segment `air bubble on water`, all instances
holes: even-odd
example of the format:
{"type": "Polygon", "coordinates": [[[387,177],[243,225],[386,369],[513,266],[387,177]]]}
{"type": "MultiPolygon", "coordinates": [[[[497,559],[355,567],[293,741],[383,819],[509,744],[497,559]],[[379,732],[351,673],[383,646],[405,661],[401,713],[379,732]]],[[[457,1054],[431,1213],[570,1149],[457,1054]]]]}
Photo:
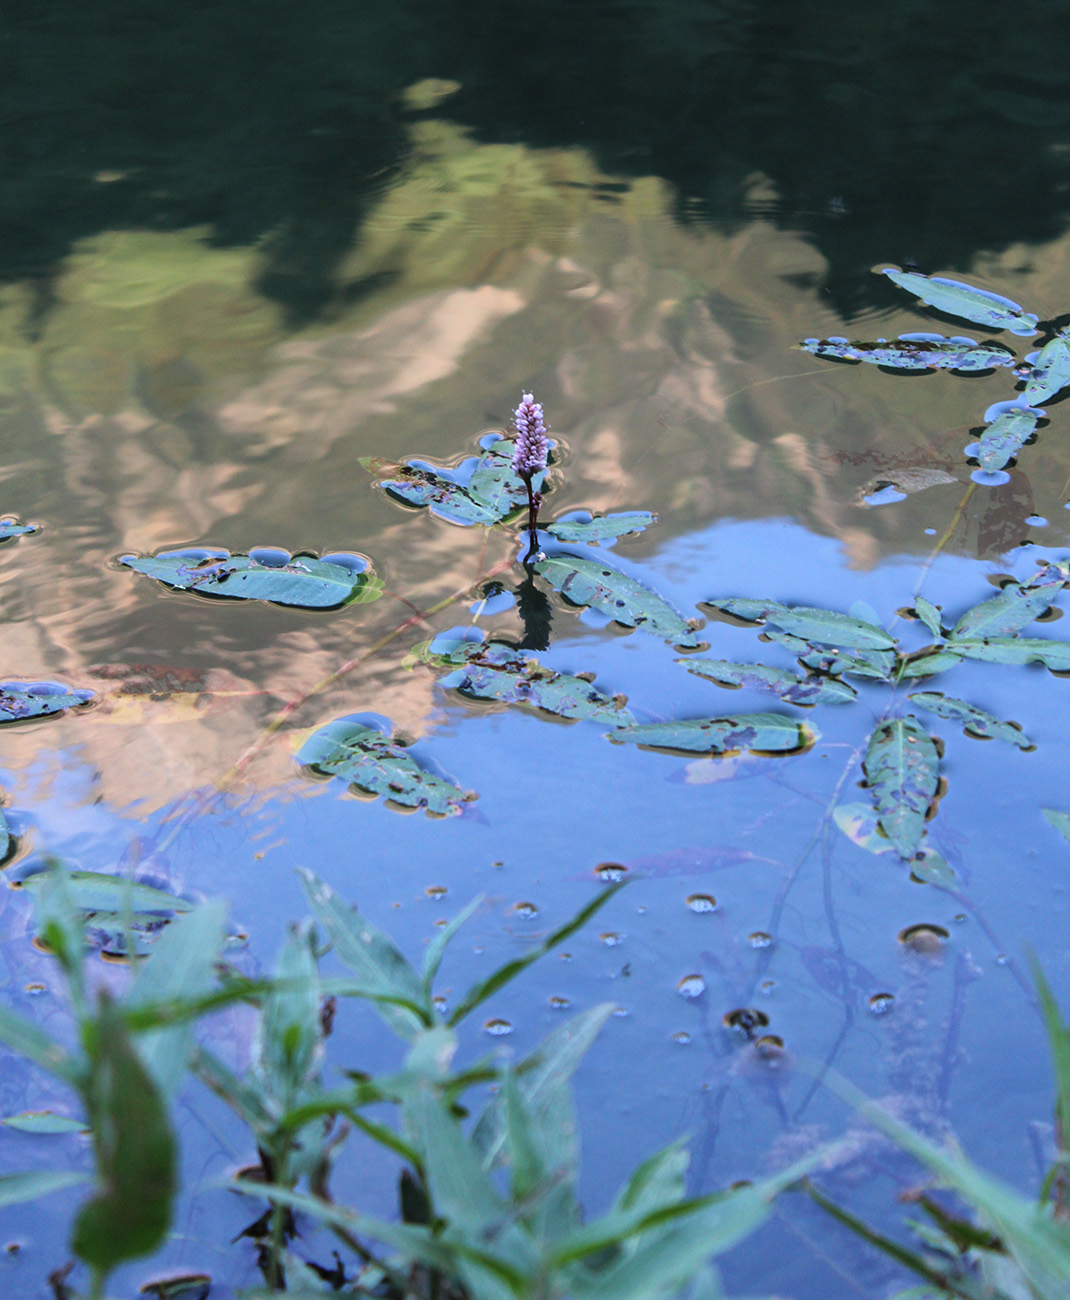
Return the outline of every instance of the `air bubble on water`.
{"type": "Polygon", "coordinates": [[[599,937],[601,942],[605,945],[611,947],[619,945],[621,941],[621,936],[615,932],[602,932],[599,937]]]}
{"type": "Polygon", "coordinates": [[[1034,527],[1040,527],[1047,526],[1049,522],[1046,518],[1037,514],[1033,514],[1025,518],[1024,523],[1029,526],[1034,527]]]}
{"type": "Polygon", "coordinates": [[[692,912],[699,913],[709,913],[715,911],[717,906],[716,899],[712,895],[700,893],[689,895],[686,901],[686,905],[692,912]]]}
{"type": "Polygon", "coordinates": [[[1009,960],[1007,954],[1003,953],[998,953],[995,960],[997,964],[1003,966],[1007,965],[1009,960]]]}
{"type": "Polygon", "coordinates": [[[773,939],[771,935],[762,931],[754,931],[748,937],[748,941],[751,948],[756,950],[765,949],[772,945],[773,939]]]}
{"type": "Polygon", "coordinates": [[[514,904],[513,911],[524,919],[530,919],[537,915],[538,909],[536,905],[530,902],[522,901],[514,904]]]}
{"type": "Polygon", "coordinates": [[[571,962],[573,959],[573,955],[569,952],[563,952],[559,955],[561,960],[567,962],[571,962]]]}
{"type": "Polygon", "coordinates": [[[682,996],[688,999],[695,999],[703,995],[706,989],[706,984],[702,974],[691,974],[682,978],[677,985],[677,992],[682,996]]]}
{"type": "Polygon", "coordinates": [[[692,1037],[690,1033],[686,1031],[677,1031],[671,1035],[670,1041],[680,1045],[687,1045],[691,1043],[692,1037]]]}
{"type": "Polygon", "coordinates": [[[441,995],[435,995],[432,1000],[433,1005],[436,1010],[441,1013],[445,1011],[447,1004],[447,999],[441,995]]]}
{"type": "Polygon", "coordinates": [[[47,992],[47,987],[45,983],[37,981],[28,982],[24,987],[24,991],[31,995],[39,995],[47,992]]]}
{"type": "Polygon", "coordinates": [[[928,527],[924,529],[925,535],[932,536],[936,535],[937,530],[933,527],[928,527]]]}
{"type": "Polygon", "coordinates": [[[446,928],[449,924],[449,919],[444,918],[435,919],[434,926],[439,929],[446,928]]]}
{"type": "Polygon", "coordinates": [[[620,1018],[624,1018],[630,1015],[630,1011],[624,1007],[619,1005],[615,1006],[612,1013],[614,1017],[620,1018]]]}
{"type": "Polygon", "coordinates": [[[425,888],[425,895],[433,901],[439,901],[446,896],[448,892],[448,887],[441,885],[436,885],[425,888]]]}
{"type": "Polygon", "coordinates": [[[603,883],[616,883],[622,880],[627,872],[628,868],[618,863],[605,862],[600,864],[594,868],[594,875],[603,883]]]}
{"type": "Polygon", "coordinates": [[[776,982],[772,979],[764,980],[759,987],[759,991],[766,996],[770,996],[776,988],[776,982]]]}
{"type": "Polygon", "coordinates": [[[1002,486],[1010,481],[1010,474],[1003,470],[988,471],[977,469],[972,472],[970,476],[972,481],[983,486],[1002,486]]]}
{"type": "Polygon", "coordinates": [[[556,1010],[567,1009],[571,1004],[571,1000],[563,996],[549,996],[548,1003],[551,1008],[556,1010]]]}
{"type": "Polygon", "coordinates": [[[917,954],[929,956],[939,953],[950,938],[949,932],[941,926],[929,923],[920,923],[905,928],[898,935],[899,942],[917,954]]]}
{"type": "Polygon", "coordinates": [[[751,1008],[739,1008],[723,1014],[722,1021],[724,1026],[749,1039],[753,1037],[756,1030],[763,1029],[769,1025],[769,1017],[762,1010],[751,1008]]]}
{"type": "Polygon", "coordinates": [[[505,1036],[513,1033],[513,1026],[508,1020],[497,1018],[486,1020],[483,1026],[484,1032],[490,1036],[505,1036]]]}
{"type": "Polygon", "coordinates": [[[869,1008],[872,1014],[879,1016],[887,1014],[891,1010],[894,1005],[895,999],[894,995],[890,993],[879,993],[872,996],[869,1000],[869,1008]]]}

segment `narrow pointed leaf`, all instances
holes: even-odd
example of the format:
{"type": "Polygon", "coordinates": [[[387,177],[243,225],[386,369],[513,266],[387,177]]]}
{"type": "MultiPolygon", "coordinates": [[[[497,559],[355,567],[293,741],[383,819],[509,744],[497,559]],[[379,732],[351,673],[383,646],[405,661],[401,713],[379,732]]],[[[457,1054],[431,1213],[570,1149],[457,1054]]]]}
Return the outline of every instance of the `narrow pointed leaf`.
{"type": "Polygon", "coordinates": [[[1058,1120],[1057,1134],[1060,1146],[1064,1152],[1070,1147],[1070,1028],[1065,1021],[1049,984],[1038,961],[1034,957],[1031,961],[1033,977],[1036,985],[1047,1032],[1057,1086],[1056,1113],[1058,1120]]]}
{"type": "Polygon", "coordinates": [[[908,697],[912,703],[945,719],[960,723],[966,734],[985,739],[990,738],[1002,740],[1012,744],[1024,751],[1035,749],[1035,745],[1023,733],[1018,723],[1001,721],[988,712],[966,702],[937,692],[915,692],[908,697]]]}
{"type": "Polygon", "coordinates": [[[23,721],[50,716],[68,710],[79,710],[93,698],[93,692],[88,690],[73,690],[59,683],[51,682],[1,681],[0,686],[0,724],[23,721]]]}
{"type": "Polygon", "coordinates": [[[475,897],[456,915],[445,926],[436,929],[425,954],[422,975],[425,993],[429,997],[433,980],[436,976],[449,944],[463,925],[478,909],[483,903],[485,896],[480,894],[475,897]]]}
{"type": "Polygon", "coordinates": [[[312,935],[308,926],[301,926],[288,936],[278,960],[275,975],[280,987],[266,998],[262,1009],[258,1033],[256,1063],[268,1089],[285,1106],[290,1106],[319,1065],[320,1031],[320,985],[317,965],[312,949],[312,935]]]}
{"type": "Polygon", "coordinates": [[[1009,299],[958,280],[886,268],[884,273],[898,285],[939,311],[995,329],[1006,329],[1017,335],[1028,336],[1036,334],[1037,317],[1009,299]]]}
{"type": "Polygon", "coordinates": [[[867,785],[871,789],[880,827],[904,860],[910,860],[918,848],[925,830],[925,820],[938,788],[939,757],[934,742],[913,717],[892,719],[880,724],[871,736],[863,764],[867,785]]]}
{"type": "Polygon", "coordinates": [[[1062,674],[1070,673],[1070,642],[1051,640],[1040,638],[1010,637],[996,637],[981,639],[963,637],[955,639],[953,652],[966,658],[997,663],[1019,665],[1035,662],[1042,663],[1053,672],[1062,674]]]}
{"type": "Polygon", "coordinates": [[[685,657],[675,660],[694,675],[703,677],[725,687],[749,687],[767,690],[785,702],[801,706],[810,706],[821,703],[847,703],[857,698],[857,692],[848,684],[829,677],[817,676],[802,678],[788,671],[758,664],[745,664],[701,658],[685,657]]]}
{"type": "Polygon", "coordinates": [[[1035,431],[1041,412],[1025,407],[1014,407],[1003,412],[984,428],[977,447],[977,458],[981,469],[987,473],[1003,469],[1018,452],[1035,431]]]}
{"type": "Polygon", "coordinates": [[[298,763],[328,775],[341,777],[357,788],[385,798],[401,807],[422,808],[429,814],[443,817],[458,815],[474,796],[448,781],[420,767],[404,747],[393,742],[381,732],[347,718],[339,718],[325,725],[312,734],[298,750],[296,757],[298,763]]]}
{"type": "Polygon", "coordinates": [[[914,611],[919,620],[923,623],[933,636],[942,637],[941,610],[926,598],[919,595],[915,600],[914,611]]]}
{"type": "Polygon", "coordinates": [[[811,338],[804,340],[801,348],[821,358],[871,363],[888,368],[905,370],[952,369],[968,373],[978,373],[1015,364],[1016,357],[1010,350],[995,342],[978,342],[964,337],[945,338],[939,335],[908,335],[899,335],[898,340],[850,341],[833,338],[822,340],[811,338]]]}
{"type": "Polygon", "coordinates": [[[789,607],[774,601],[758,601],[735,598],[708,599],[702,603],[730,615],[750,621],[763,622],[772,628],[801,638],[812,644],[859,650],[890,650],[896,645],[893,637],[876,625],[840,612],[804,606],[789,607]]]}
{"type": "MultiPolygon", "coordinates": [[[[66,874],[67,884],[73,905],[79,910],[86,913],[100,912],[120,914],[126,909],[135,915],[159,914],[165,916],[191,911],[194,905],[189,901],[158,888],[123,877],[88,871],[73,871],[66,874]]],[[[48,872],[40,872],[22,879],[18,886],[37,897],[48,886],[49,876],[48,872]]]]}
{"type": "Polygon", "coordinates": [[[654,749],[678,752],[709,754],[729,754],[744,751],[759,754],[787,754],[800,752],[812,746],[816,738],[815,733],[803,723],[779,714],[762,713],[628,726],[606,735],[617,744],[629,742],[654,749]]]}
{"type": "Polygon", "coordinates": [[[83,1133],[90,1131],[86,1122],[69,1116],[59,1115],[47,1110],[26,1111],[0,1119],[0,1123],[6,1127],[25,1132],[45,1135],[83,1133]]]}
{"type": "Polygon", "coordinates": [[[940,646],[926,647],[900,659],[894,673],[896,678],[902,680],[922,678],[938,674],[958,666],[962,661],[962,657],[958,650],[957,642],[954,652],[940,646]]]}
{"type": "Polygon", "coordinates": [[[562,519],[546,526],[545,531],[561,543],[588,543],[601,541],[641,532],[655,522],[657,517],[649,511],[614,513],[602,516],[593,516],[562,519]]]}
{"type": "Polygon", "coordinates": [[[27,1202],[63,1189],[84,1184],[90,1180],[87,1174],[75,1171],[50,1171],[42,1170],[0,1175],[0,1208],[27,1202]]]}
{"type": "Polygon", "coordinates": [[[958,653],[958,640],[1012,637],[1050,607],[1065,584],[1060,580],[1035,587],[1028,587],[1011,582],[1001,590],[999,595],[970,609],[960,617],[951,632],[952,648],[958,653]]]}
{"type": "Polygon", "coordinates": [[[1033,369],[1026,382],[1022,399],[1033,407],[1051,399],[1070,383],[1070,335],[1064,330],[1052,339],[1036,354],[1032,354],[1026,359],[1032,362],[1033,369]]]}
{"type": "Polygon", "coordinates": [[[625,627],[639,628],[682,648],[695,648],[700,644],[693,625],[662,598],[623,573],[590,559],[564,554],[547,556],[534,565],[535,571],[544,577],[571,604],[592,608],[625,627]]]}
{"type": "Polygon", "coordinates": [[[82,1076],[82,1067],[80,1062],[69,1054],[67,1049],[34,1024],[0,1004],[0,1042],[48,1072],[70,1084],[77,1086],[82,1076]]]}
{"type": "Polygon", "coordinates": [[[433,1025],[435,1020],[421,977],[389,939],[309,871],[302,870],[303,885],[317,920],[324,928],[338,957],[370,991],[388,993],[411,1004],[412,1009],[388,1004],[376,1004],[383,1018],[408,1040],[412,1040],[420,1031],[433,1025]]]}
{"type": "Polygon", "coordinates": [[[366,603],[378,598],[383,587],[362,557],[353,557],[354,568],[305,555],[291,556],[285,552],[264,556],[222,553],[203,554],[195,551],[175,551],[152,556],[127,555],[121,558],[123,564],[169,587],[208,597],[268,601],[276,604],[304,608],[330,609],[353,603],[366,603]]]}

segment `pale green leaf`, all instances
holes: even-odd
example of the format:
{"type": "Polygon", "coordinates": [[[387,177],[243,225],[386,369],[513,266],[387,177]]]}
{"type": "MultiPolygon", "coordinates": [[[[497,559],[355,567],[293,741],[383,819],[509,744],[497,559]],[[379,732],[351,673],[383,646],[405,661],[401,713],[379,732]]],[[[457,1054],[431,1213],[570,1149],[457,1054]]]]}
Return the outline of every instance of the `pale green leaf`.
{"type": "Polygon", "coordinates": [[[1035,749],[1035,745],[1023,733],[1019,724],[1000,720],[986,711],[966,702],[939,692],[915,692],[908,696],[909,700],[916,705],[943,718],[961,724],[966,734],[985,739],[989,738],[1003,740],[1026,752],[1035,749]]]}
{"type": "Polygon", "coordinates": [[[712,754],[730,754],[744,751],[760,754],[783,754],[798,753],[812,746],[816,738],[815,733],[803,723],[783,715],[762,713],[627,726],[607,734],[612,741],[620,743],[630,742],[648,748],[673,752],[712,754]]]}
{"type": "Polygon", "coordinates": [[[687,620],[660,596],[621,572],[594,560],[565,554],[547,556],[536,562],[534,568],[571,604],[591,608],[625,627],[641,629],[682,648],[697,648],[700,643],[696,635],[694,623],[687,620]]]}
{"type": "Polygon", "coordinates": [[[91,1180],[86,1173],[72,1171],[41,1171],[0,1174],[0,1208],[33,1200],[59,1190],[87,1183],[91,1180]]]}
{"type": "Polygon", "coordinates": [[[883,272],[898,285],[939,311],[994,329],[1006,329],[1017,335],[1030,336],[1037,333],[1037,315],[1025,312],[1018,304],[1002,296],[958,280],[887,268],[883,272]]]}
{"type": "Polygon", "coordinates": [[[880,827],[904,860],[914,857],[924,833],[925,820],[938,788],[939,757],[934,742],[913,717],[890,719],[880,724],[871,736],[863,763],[867,784],[871,789],[880,827]]]}
{"type": "Polygon", "coordinates": [[[275,557],[214,552],[178,551],[149,556],[126,555],[120,560],[123,564],[167,586],[199,595],[231,599],[264,600],[275,604],[305,608],[330,609],[349,604],[366,603],[381,596],[382,585],[366,563],[359,569],[305,555],[290,556],[282,563],[276,562],[275,557]]]}
{"type": "Polygon", "coordinates": [[[767,690],[785,702],[801,706],[810,706],[821,703],[849,703],[857,698],[857,692],[848,684],[827,676],[811,676],[804,678],[785,670],[758,664],[746,664],[702,658],[684,657],[675,660],[694,675],[703,677],[725,687],[749,687],[767,690]]]}
{"type": "Polygon", "coordinates": [[[735,598],[708,599],[702,603],[729,615],[751,622],[762,622],[774,629],[803,639],[812,644],[859,650],[890,650],[896,645],[893,637],[876,625],[840,612],[804,606],[790,607],[775,601],[760,601],[735,598]]]}

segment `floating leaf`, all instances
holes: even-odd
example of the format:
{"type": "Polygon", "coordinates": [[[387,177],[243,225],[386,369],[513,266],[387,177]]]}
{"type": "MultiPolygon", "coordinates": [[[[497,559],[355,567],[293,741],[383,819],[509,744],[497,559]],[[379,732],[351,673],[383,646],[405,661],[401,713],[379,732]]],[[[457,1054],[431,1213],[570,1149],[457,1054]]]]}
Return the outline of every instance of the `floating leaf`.
{"type": "Polygon", "coordinates": [[[985,428],[977,445],[976,455],[982,470],[988,472],[1002,470],[1033,434],[1042,412],[1028,407],[1016,406],[1002,412],[985,428]]]}
{"type": "Polygon", "coordinates": [[[1014,637],[993,637],[982,640],[965,638],[954,641],[954,652],[966,658],[1005,664],[1022,665],[1034,662],[1042,663],[1054,673],[1070,673],[1070,642],[1036,638],[1014,637]]]}
{"type": "Polygon", "coordinates": [[[920,595],[915,598],[914,612],[918,618],[934,636],[942,637],[941,610],[926,598],[920,595]]]}
{"type": "MultiPolygon", "coordinates": [[[[512,467],[514,444],[511,440],[486,438],[480,442],[484,449],[466,484],[469,495],[495,512],[499,519],[507,517],[519,508],[527,508],[527,486],[512,467]]],[[[538,492],[544,484],[545,473],[536,473],[532,480],[533,489],[538,492]]]]}
{"type": "Polygon", "coordinates": [[[73,690],[59,683],[47,682],[1,681],[0,686],[0,724],[48,716],[70,709],[77,709],[93,699],[93,692],[86,690],[73,690]]]}
{"type": "Polygon", "coordinates": [[[948,720],[961,723],[966,734],[985,739],[992,738],[1006,741],[1025,751],[1034,750],[1035,746],[1022,732],[1020,725],[1014,722],[1004,722],[984,710],[956,698],[947,696],[940,692],[917,692],[907,697],[915,704],[922,708],[948,720]]]}
{"type": "MultiPolygon", "coordinates": [[[[154,915],[166,916],[192,910],[193,903],[150,885],[103,873],[73,870],[66,875],[69,892],[74,906],[85,913],[102,913],[120,916],[128,909],[133,916],[154,915]]],[[[16,887],[27,890],[36,895],[48,886],[51,873],[44,871],[27,877],[16,883],[16,887]]]]}
{"type": "Polygon", "coordinates": [[[1030,336],[1037,333],[1036,325],[1038,318],[1035,314],[1026,313],[1021,306],[1002,296],[953,279],[885,269],[884,273],[898,285],[938,310],[995,329],[1006,329],[1017,335],[1030,336]]]}
{"type": "Polygon", "coordinates": [[[4,863],[11,854],[13,837],[8,819],[2,809],[0,809],[0,864],[4,863]]]}
{"type": "Polygon", "coordinates": [[[378,485],[391,496],[413,507],[424,508],[437,517],[464,526],[479,525],[490,526],[499,522],[501,517],[495,510],[471,497],[463,487],[431,470],[416,466],[401,466],[396,469],[397,477],[380,481],[378,485]]]}
{"type": "Polygon", "coordinates": [[[957,650],[958,639],[984,639],[1012,637],[1029,623],[1035,620],[1048,609],[1065,584],[1060,580],[1033,587],[1012,582],[1003,587],[998,596],[973,607],[961,616],[949,635],[957,650]]]}
{"type": "Polygon", "coordinates": [[[615,742],[628,742],[651,748],[690,753],[729,754],[745,750],[757,754],[783,754],[798,753],[812,746],[817,736],[805,724],[780,714],[758,713],[724,717],[628,726],[607,734],[615,742]]]}
{"type": "Polygon", "coordinates": [[[40,529],[35,525],[25,525],[20,523],[17,518],[13,517],[0,518],[0,544],[19,536],[35,534],[40,529]]]}
{"type": "Polygon", "coordinates": [[[847,703],[858,697],[856,691],[847,684],[829,677],[814,676],[803,679],[788,671],[756,664],[741,664],[718,660],[688,657],[675,660],[696,676],[700,676],[726,687],[753,687],[770,691],[783,701],[801,706],[810,706],[820,703],[847,703]]]}
{"type": "Polygon", "coordinates": [[[1041,809],[1043,814],[1047,821],[1070,842],[1070,813],[1049,809],[1041,809]]]}
{"type": "Polygon", "coordinates": [[[962,662],[961,655],[939,646],[927,647],[901,658],[895,672],[897,679],[910,679],[927,677],[949,670],[962,662]]]}
{"type": "Polygon", "coordinates": [[[1032,407],[1051,399],[1070,383],[1070,332],[1063,330],[1053,338],[1038,352],[1029,354],[1026,358],[1033,368],[1025,383],[1022,399],[1032,407]]]}
{"type": "Polygon", "coordinates": [[[421,768],[402,746],[391,741],[380,731],[346,717],[327,723],[307,739],[296,754],[298,762],[319,772],[344,778],[357,788],[375,795],[383,795],[391,802],[406,808],[424,808],[428,814],[440,816],[459,815],[465,803],[476,796],[421,768]]]}
{"type": "Polygon", "coordinates": [[[613,539],[626,535],[641,532],[656,521],[656,515],[646,511],[614,513],[602,516],[593,516],[588,512],[575,512],[547,526],[544,530],[561,543],[587,543],[613,539]]]}
{"type": "Polygon", "coordinates": [[[524,705],[570,719],[600,721],[616,726],[634,722],[634,716],[627,710],[625,697],[610,697],[592,686],[593,676],[565,674],[546,667],[513,647],[499,643],[460,639],[450,631],[431,642],[429,657],[432,662],[459,666],[440,681],[442,687],[455,690],[469,698],[524,705]]]}
{"type": "Polygon", "coordinates": [[[626,627],[639,628],[682,648],[696,648],[701,644],[695,634],[695,627],[661,597],[618,570],[609,568],[597,561],[567,554],[544,557],[534,565],[535,570],[572,604],[590,607],[626,627]]]}
{"type": "Polygon", "coordinates": [[[867,785],[871,789],[880,827],[904,860],[909,860],[915,854],[923,836],[926,818],[937,792],[939,756],[934,742],[912,716],[884,721],[872,734],[863,763],[867,785]]]}
{"type": "MultiPolygon", "coordinates": [[[[848,675],[879,680],[888,680],[895,674],[897,659],[895,651],[857,651],[850,653],[839,651],[815,650],[809,648],[808,643],[802,642],[808,652],[800,656],[800,663],[811,670],[833,676],[848,675]]],[[[770,639],[784,644],[785,637],[769,632],[770,639]]]]}
{"type": "Polygon", "coordinates": [[[90,1130],[84,1121],[68,1116],[58,1115],[48,1110],[37,1111],[26,1111],[0,1119],[0,1123],[9,1128],[34,1134],[49,1135],[57,1134],[84,1133],[90,1130]]]}
{"type": "Polygon", "coordinates": [[[47,1194],[89,1181],[88,1176],[81,1172],[36,1170],[22,1173],[11,1173],[0,1175],[0,1208],[36,1199],[47,1194]]]}
{"type": "Polygon", "coordinates": [[[882,338],[872,342],[857,342],[835,337],[827,340],[808,338],[801,345],[803,349],[818,357],[859,362],[866,362],[889,368],[907,370],[952,369],[973,373],[1014,365],[1016,356],[1000,344],[993,342],[978,343],[972,339],[954,336],[949,338],[933,334],[906,334],[891,342],[882,338]]]}
{"type": "Polygon", "coordinates": [[[363,557],[339,554],[319,559],[309,555],[295,555],[272,548],[262,548],[245,555],[218,550],[192,549],[162,552],[155,556],[124,555],[120,562],[168,586],[204,596],[234,599],[265,600],[275,604],[305,608],[330,609],[377,600],[383,587],[363,557]]]}
{"type": "Polygon", "coordinates": [[[762,601],[734,598],[721,598],[702,601],[705,605],[750,622],[763,622],[781,632],[790,634],[819,645],[867,650],[886,650],[894,647],[895,639],[878,626],[839,612],[804,606],[790,607],[774,601],[762,601]]]}

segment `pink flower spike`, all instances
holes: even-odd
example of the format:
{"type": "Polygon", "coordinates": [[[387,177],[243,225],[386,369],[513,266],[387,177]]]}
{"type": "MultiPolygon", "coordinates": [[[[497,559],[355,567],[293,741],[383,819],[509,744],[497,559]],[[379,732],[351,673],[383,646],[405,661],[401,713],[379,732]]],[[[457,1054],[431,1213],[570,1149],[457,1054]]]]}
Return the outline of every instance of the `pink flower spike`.
{"type": "Polygon", "coordinates": [[[541,404],[534,401],[533,393],[524,393],[520,404],[515,410],[515,426],[517,434],[512,462],[514,471],[523,478],[528,479],[547,468],[548,443],[547,429],[541,404]]]}

